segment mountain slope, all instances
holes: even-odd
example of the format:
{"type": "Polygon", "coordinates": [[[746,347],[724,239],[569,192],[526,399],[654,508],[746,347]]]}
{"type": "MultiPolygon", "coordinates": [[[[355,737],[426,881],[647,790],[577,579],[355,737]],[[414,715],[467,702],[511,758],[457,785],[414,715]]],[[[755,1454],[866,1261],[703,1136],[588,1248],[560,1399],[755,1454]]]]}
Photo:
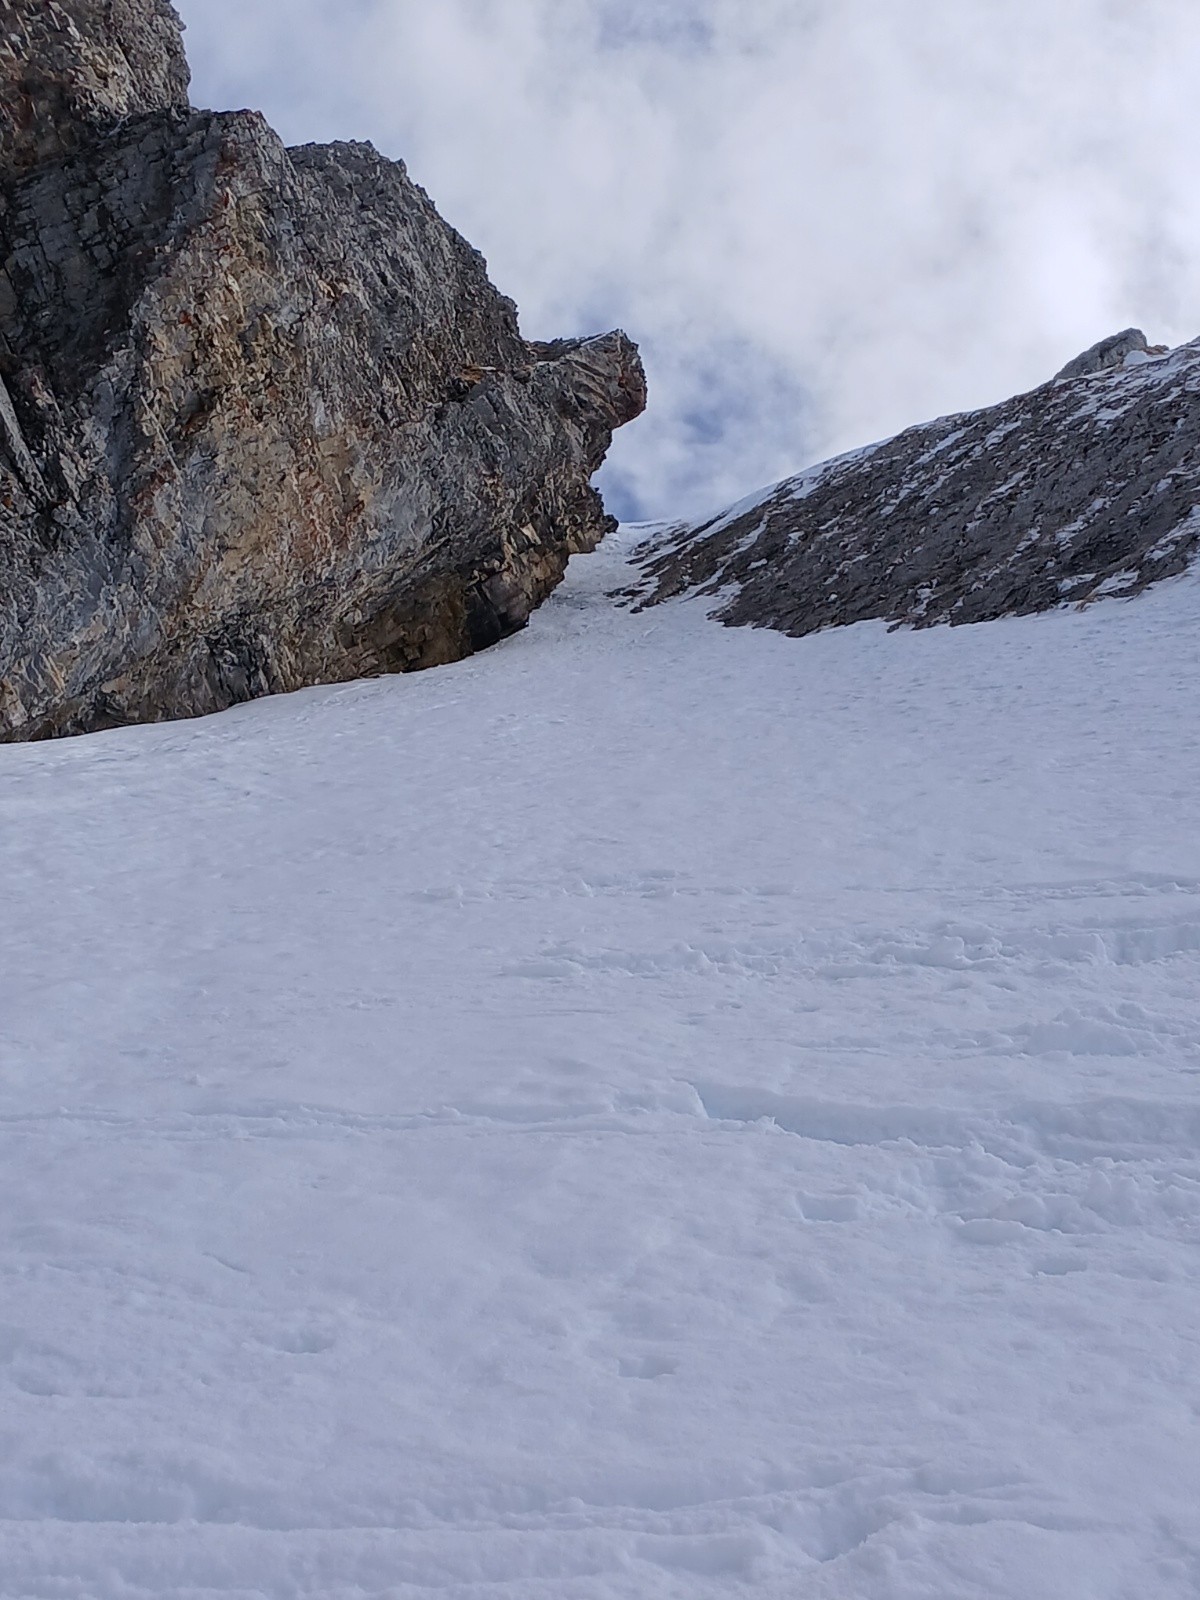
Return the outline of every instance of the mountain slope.
{"type": "Polygon", "coordinates": [[[700,524],[674,527],[650,543],[638,562],[645,570],[633,593],[645,605],[690,592],[719,596],[718,615],[728,623],[768,626],[798,636],[830,626],[872,619],[911,624],[968,623],[1139,591],[1184,571],[1200,543],[1200,340],[1169,353],[1149,348],[1139,330],[1126,330],[1070,363],[1055,380],[996,406],[937,420],[803,472],[700,524]]]}
{"type": "Polygon", "coordinates": [[[487,1600],[836,1600],[1191,1600],[1200,1581],[1200,1261],[1200,840],[1194,827],[1200,590],[1193,576],[1084,611],[916,633],[868,625],[801,640],[715,627],[689,602],[632,615],[605,598],[632,578],[618,543],[580,561],[525,633],[440,673],[303,692],[198,721],[0,750],[0,1060],[0,1274],[0,1571],[5,1594],[95,1600],[419,1596],[487,1600]]]}

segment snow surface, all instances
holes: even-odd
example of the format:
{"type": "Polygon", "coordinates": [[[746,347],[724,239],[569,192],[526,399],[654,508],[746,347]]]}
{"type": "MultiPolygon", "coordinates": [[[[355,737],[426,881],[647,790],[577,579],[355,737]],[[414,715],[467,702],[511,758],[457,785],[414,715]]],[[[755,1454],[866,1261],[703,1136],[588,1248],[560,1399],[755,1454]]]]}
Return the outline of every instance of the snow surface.
{"type": "Polygon", "coordinates": [[[0,1594],[54,1600],[435,1596],[442,1600],[800,1600],[1171,1600],[1200,1593],[1200,752],[1200,583],[1190,578],[1085,611],[909,634],[868,625],[802,639],[715,626],[692,601],[634,616],[604,597],[630,577],[618,542],[582,561],[525,634],[470,662],[423,675],[301,693],[206,720],[1,750],[0,1594]]]}

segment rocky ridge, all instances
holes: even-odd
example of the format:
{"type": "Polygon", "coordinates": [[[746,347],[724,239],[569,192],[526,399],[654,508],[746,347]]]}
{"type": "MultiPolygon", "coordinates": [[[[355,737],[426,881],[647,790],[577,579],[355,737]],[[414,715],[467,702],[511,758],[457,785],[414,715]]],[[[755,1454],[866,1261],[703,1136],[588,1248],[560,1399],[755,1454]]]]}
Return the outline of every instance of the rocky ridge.
{"type": "Polygon", "coordinates": [[[483,259],[445,222],[402,166],[360,143],[286,149],[258,114],[191,110],[178,19],[167,0],[0,0],[0,738],[32,738],[218,710],[259,694],[452,661],[519,628],[560,579],[570,553],[592,548],[611,524],[591,483],[617,427],[643,410],[646,386],[635,346],[620,332],[541,345],[522,338],[514,305],[490,284],[483,259]]]}
{"type": "Polygon", "coordinates": [[[1099,342],[1046,384],[993,407],[936,420],[801,473],[704,522],[661,529],[635,555],[643,576],[626,597],[640,607],[690,593],[713,597],[713,615],[727,623],[767,626],[797,637],[830,626],[875,619],[917,626],[975,622],[1114,595],[1131,595],[1185,570],[1200,544],[1200,340],[1167,353],[1134,328],[1099,342]]]}

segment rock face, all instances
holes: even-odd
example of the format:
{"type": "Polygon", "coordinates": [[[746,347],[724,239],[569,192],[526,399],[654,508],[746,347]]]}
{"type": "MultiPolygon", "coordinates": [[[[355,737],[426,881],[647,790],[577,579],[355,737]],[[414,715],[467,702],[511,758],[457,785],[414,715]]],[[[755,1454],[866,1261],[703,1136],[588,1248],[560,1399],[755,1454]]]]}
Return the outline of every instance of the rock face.
{"type": "Polygon", "coordinates": [[[258,115],[190,111],[177,17],[163,0],[0,0],[3,147],[0,151],[0,738],[30,738],[212,711],[263,693],[452,661],[517,629],[560,579],[570,552],[592,548],[610,524],[590,483],[617,428],[644,408],[644,378],[634,345],[621,333],[538,346],[522,339],[513,304],[490,285],[482,258],[445,224],[402,167],[357,144],[286,150],[258,115]]]}
{"type": "Polygon", "coordinates": [[[189,73],[182,44],[182,24],[168,0],[5,0],[0,5],[0,170],[9,175],[78,149],[98,123],[152,110],[188,110],[189,73]]]}
{"type": "Polygon", "coordinates": [[[833,625],[878,618],[897,624],[965,623],[1040,611],[1105,595],[1129,595],[1184,571],[1200,543],[1200,341],[1160,355],[1134,329],[1094,347],[1052,382],[995,407],[934,421],[786,480],[704,525],[667,528],[639,553],[644,579],[630,596],[642,606],[691,592],[719,597],[714,614],[728,623],[768,626],[797,637],[833,625]]]}

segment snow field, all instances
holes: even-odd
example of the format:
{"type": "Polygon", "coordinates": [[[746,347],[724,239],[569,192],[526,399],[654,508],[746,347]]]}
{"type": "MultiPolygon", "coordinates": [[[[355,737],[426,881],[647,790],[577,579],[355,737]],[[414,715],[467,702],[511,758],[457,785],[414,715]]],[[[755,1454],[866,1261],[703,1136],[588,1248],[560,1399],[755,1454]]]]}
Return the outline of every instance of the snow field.
{"type": "Polygon", "coordinates": [[[808,1600],[1181,1600],[1200,1592],[1200,834],[1196,826],[1200,582],[1085,611],[917,634],[862,627],[799,641],[712,625],[693,602],[632,616],[605,598],[627,578],[619,540],[583,561],[525,634],[457,668],[286,697],[207,720],[0,751],[0,1595],[54,1600],[437,1596],[450,1600],[808,1600]]]}

